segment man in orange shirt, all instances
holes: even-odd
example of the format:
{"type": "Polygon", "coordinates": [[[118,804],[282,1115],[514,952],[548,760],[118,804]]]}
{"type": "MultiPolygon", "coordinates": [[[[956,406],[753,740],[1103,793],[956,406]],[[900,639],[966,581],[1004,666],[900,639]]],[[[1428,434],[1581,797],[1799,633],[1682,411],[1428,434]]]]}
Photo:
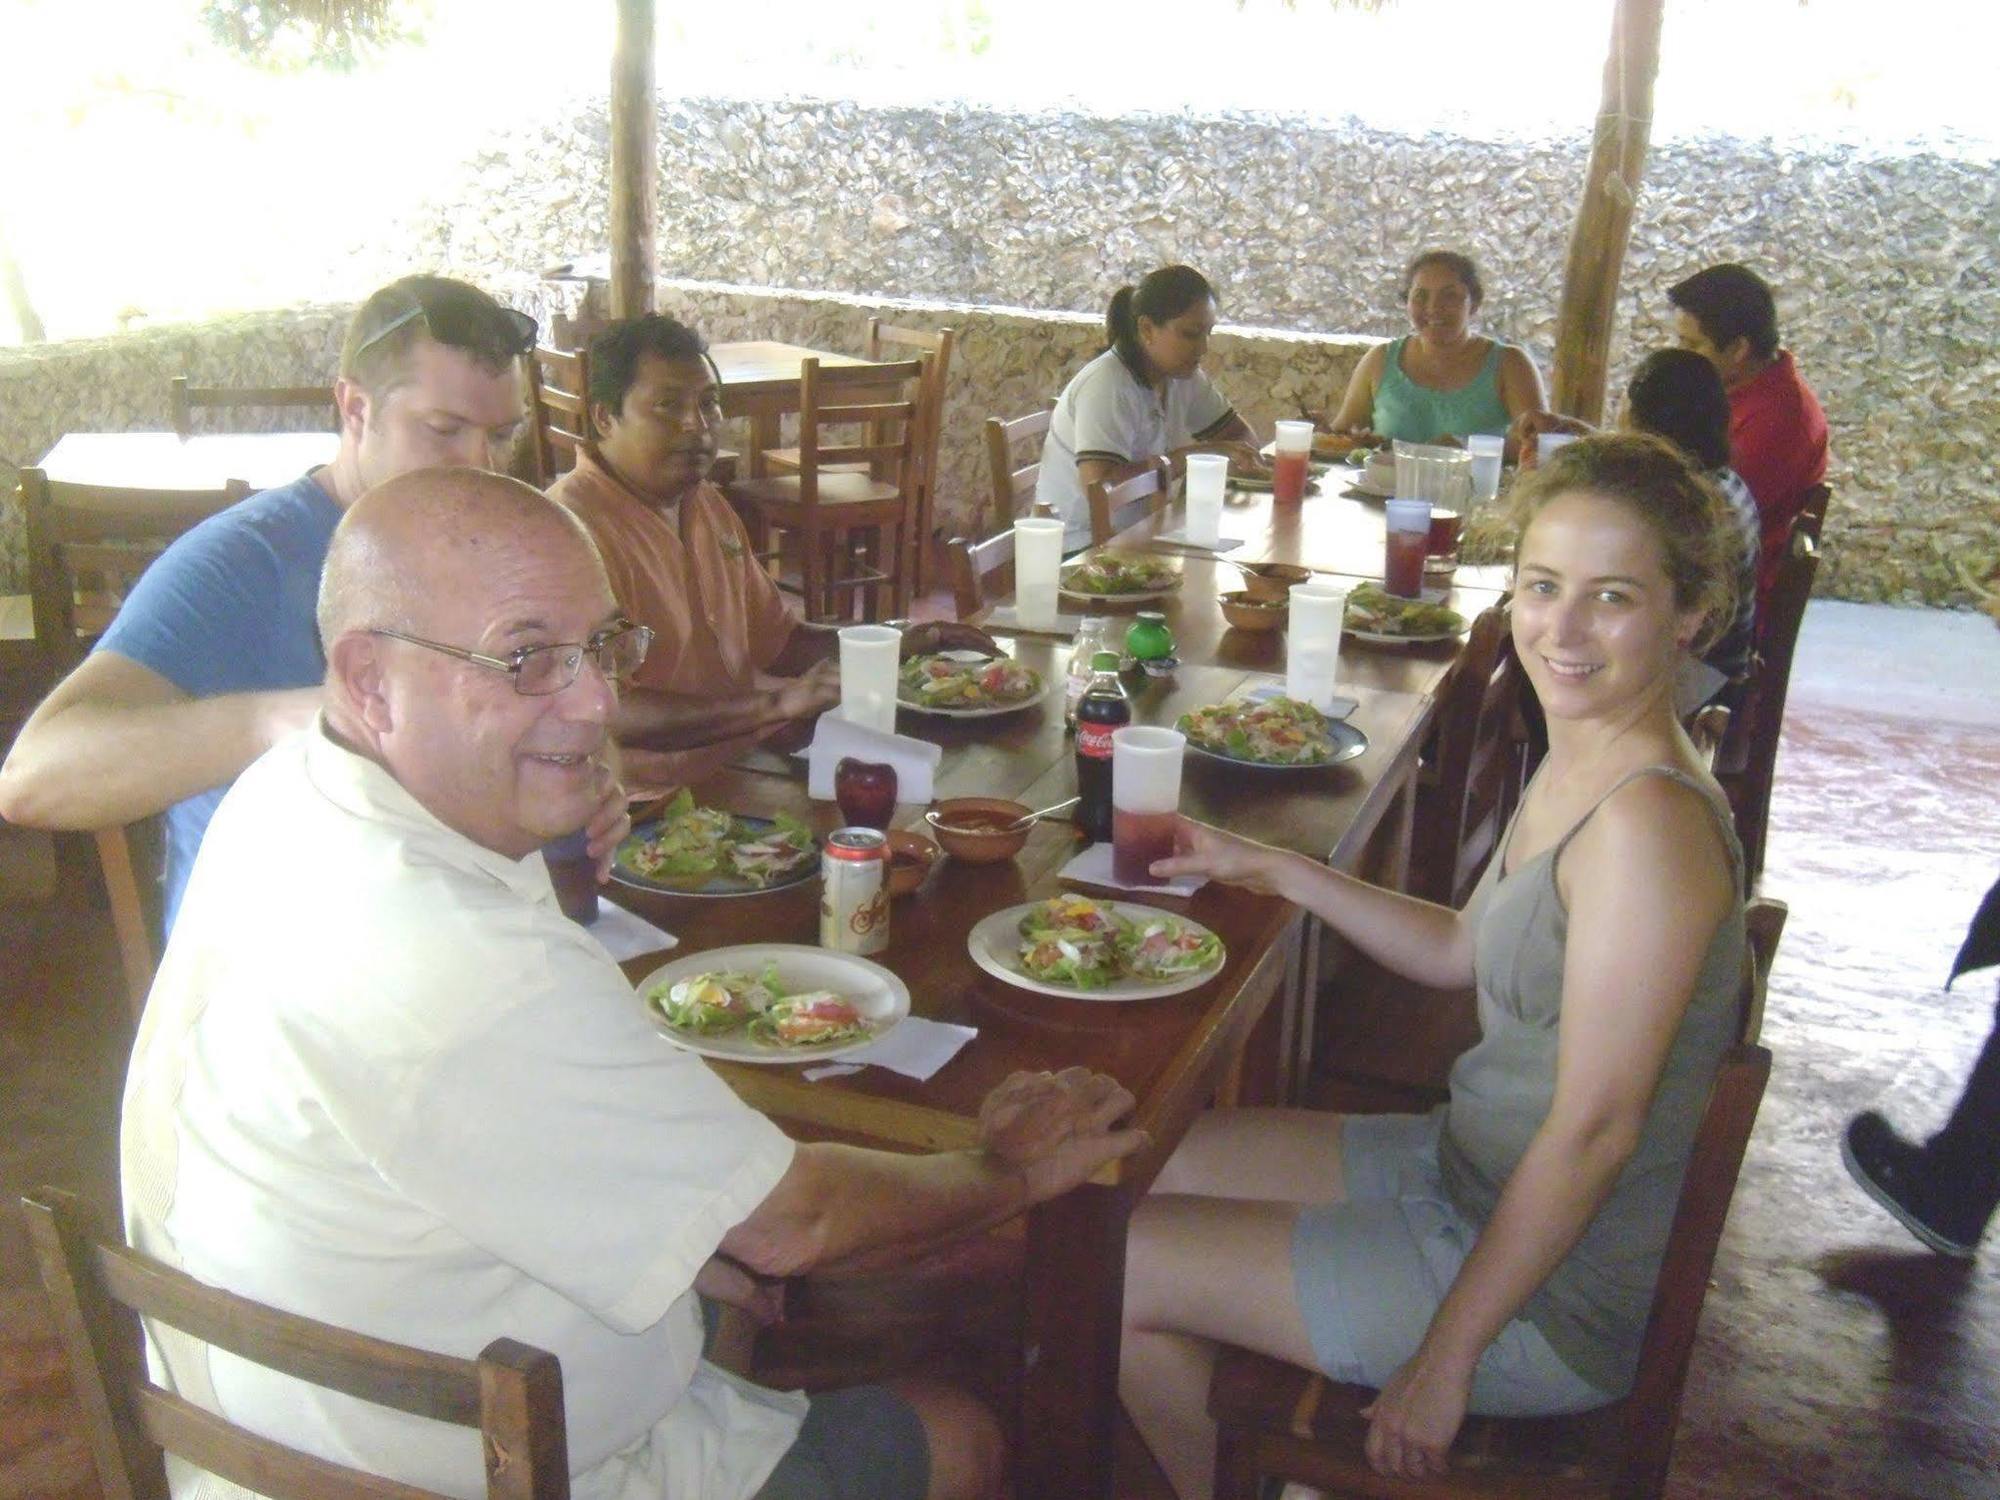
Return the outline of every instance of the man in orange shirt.
{"type": "MultiPolygon", "coordinates": [[[[790,726],[799,726],[838,702],[837,629],[798,620],[753,552],[743,523],[708,477],[722,417],[719,380],[700,333],[666,316],[650,314],[615,324],[590,345],[590,423],[596,442],[548,492],[578,516],[598,544],[616,596],[632,620],[656,631],[652,652],[624,696],[615,726],[628,783],[656,788],[698,782],[750,746],[790,726]]],[[[999,652],[990,638],[970,626],[924,625],[905,631],[904,654],[962,645],[999,652]]]]}

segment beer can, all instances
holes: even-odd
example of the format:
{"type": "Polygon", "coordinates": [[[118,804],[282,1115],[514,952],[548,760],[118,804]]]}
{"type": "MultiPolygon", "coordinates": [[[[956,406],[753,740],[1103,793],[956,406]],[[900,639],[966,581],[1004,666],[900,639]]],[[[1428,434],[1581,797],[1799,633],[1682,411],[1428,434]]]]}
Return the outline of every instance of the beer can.
{"type": "Polygon", "coordinates": [[[820,945],[855,954],[876,954],[888,945],[890,905],[886,888],[887,844],[884,833],[868,827],[845,827],[828,834],[823,845],[820,909],[820,945]]]}

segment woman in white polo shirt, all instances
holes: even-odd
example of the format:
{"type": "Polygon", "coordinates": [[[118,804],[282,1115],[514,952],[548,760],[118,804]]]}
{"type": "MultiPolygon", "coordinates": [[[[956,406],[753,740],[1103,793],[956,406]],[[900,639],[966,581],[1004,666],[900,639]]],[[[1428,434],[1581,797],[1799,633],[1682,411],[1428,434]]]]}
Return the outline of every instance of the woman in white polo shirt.
{"type": "Polygon", "coordinates": [[[1224,452],[1240,470],[1261,474],[1268,471],[1256,453],[1254,432],[1198,368],[1218,314],[1210,282],[1190,266],[1176,265],[1151,271],[1137,286],[1123,286],[1112,298],[1105,320],[1109,346],[1070,381],[1057,402],[1042,455],[1036,498],[1066,522],[1065,548],[1086,546],[1091,538],[1086,489],[1093,482],[1124,480],[1161,455],[1169,457],[1178,473],[1187,452],[1224,452]]]}

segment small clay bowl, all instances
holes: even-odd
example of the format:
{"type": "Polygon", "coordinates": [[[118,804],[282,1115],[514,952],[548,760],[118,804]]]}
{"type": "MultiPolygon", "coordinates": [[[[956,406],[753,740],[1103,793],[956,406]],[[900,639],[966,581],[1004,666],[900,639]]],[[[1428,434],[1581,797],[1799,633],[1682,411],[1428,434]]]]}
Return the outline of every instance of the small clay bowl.
{"type": "Polygon", "coordinates": [[[1245,588],[1243,592],[1252,600],[1262,602],[1287,603],[1291,586],[1307,582],[1313,576],[1310,569],[1302,566],[1276,563],[1243,566],[1245,588]]]}
{"type": "Polygon", "coordinates": [[[1023,848],[1034,825],[1030,822],[1010,831],[1002,831],[1005,826],[1028,816],[1034,809],[1022,803],[1004,799],[970,797],[941,800],[924,815],[943,850],[955,859],[971,864],[995,863],[1013,858],[1023,848]]]}
{"type": "Polygon", "coordinates": [[[891,897],[912,893],[923,883],[939,856],[939,848],[932,840],[917,832],[906,830],[890,830],[885,832],[889,857],[886,885],[891,897]]]}
{"type": "Polygon", "coordinates": [[[1269,631],[1285,625],[1288,618],[1288,606],[1283,602],[1267,602],[1258,600],[1246,591],[1222,594],[1219,599],[1221,613],[1231,626],[1248,631],[1269,631]]]}

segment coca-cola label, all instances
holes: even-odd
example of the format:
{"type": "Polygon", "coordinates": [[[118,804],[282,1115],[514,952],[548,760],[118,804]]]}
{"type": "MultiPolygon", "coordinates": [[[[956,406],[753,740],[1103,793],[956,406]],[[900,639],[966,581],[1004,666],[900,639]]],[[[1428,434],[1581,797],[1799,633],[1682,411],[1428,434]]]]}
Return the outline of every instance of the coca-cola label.
{"type": "Polygon", "coordinates": [[[1108,760],[1113,756],[1113,734],[1117,726],[1080,722],[1077,731],[1077,748],[1079,753],[1093,758],[1108,760]]]}

